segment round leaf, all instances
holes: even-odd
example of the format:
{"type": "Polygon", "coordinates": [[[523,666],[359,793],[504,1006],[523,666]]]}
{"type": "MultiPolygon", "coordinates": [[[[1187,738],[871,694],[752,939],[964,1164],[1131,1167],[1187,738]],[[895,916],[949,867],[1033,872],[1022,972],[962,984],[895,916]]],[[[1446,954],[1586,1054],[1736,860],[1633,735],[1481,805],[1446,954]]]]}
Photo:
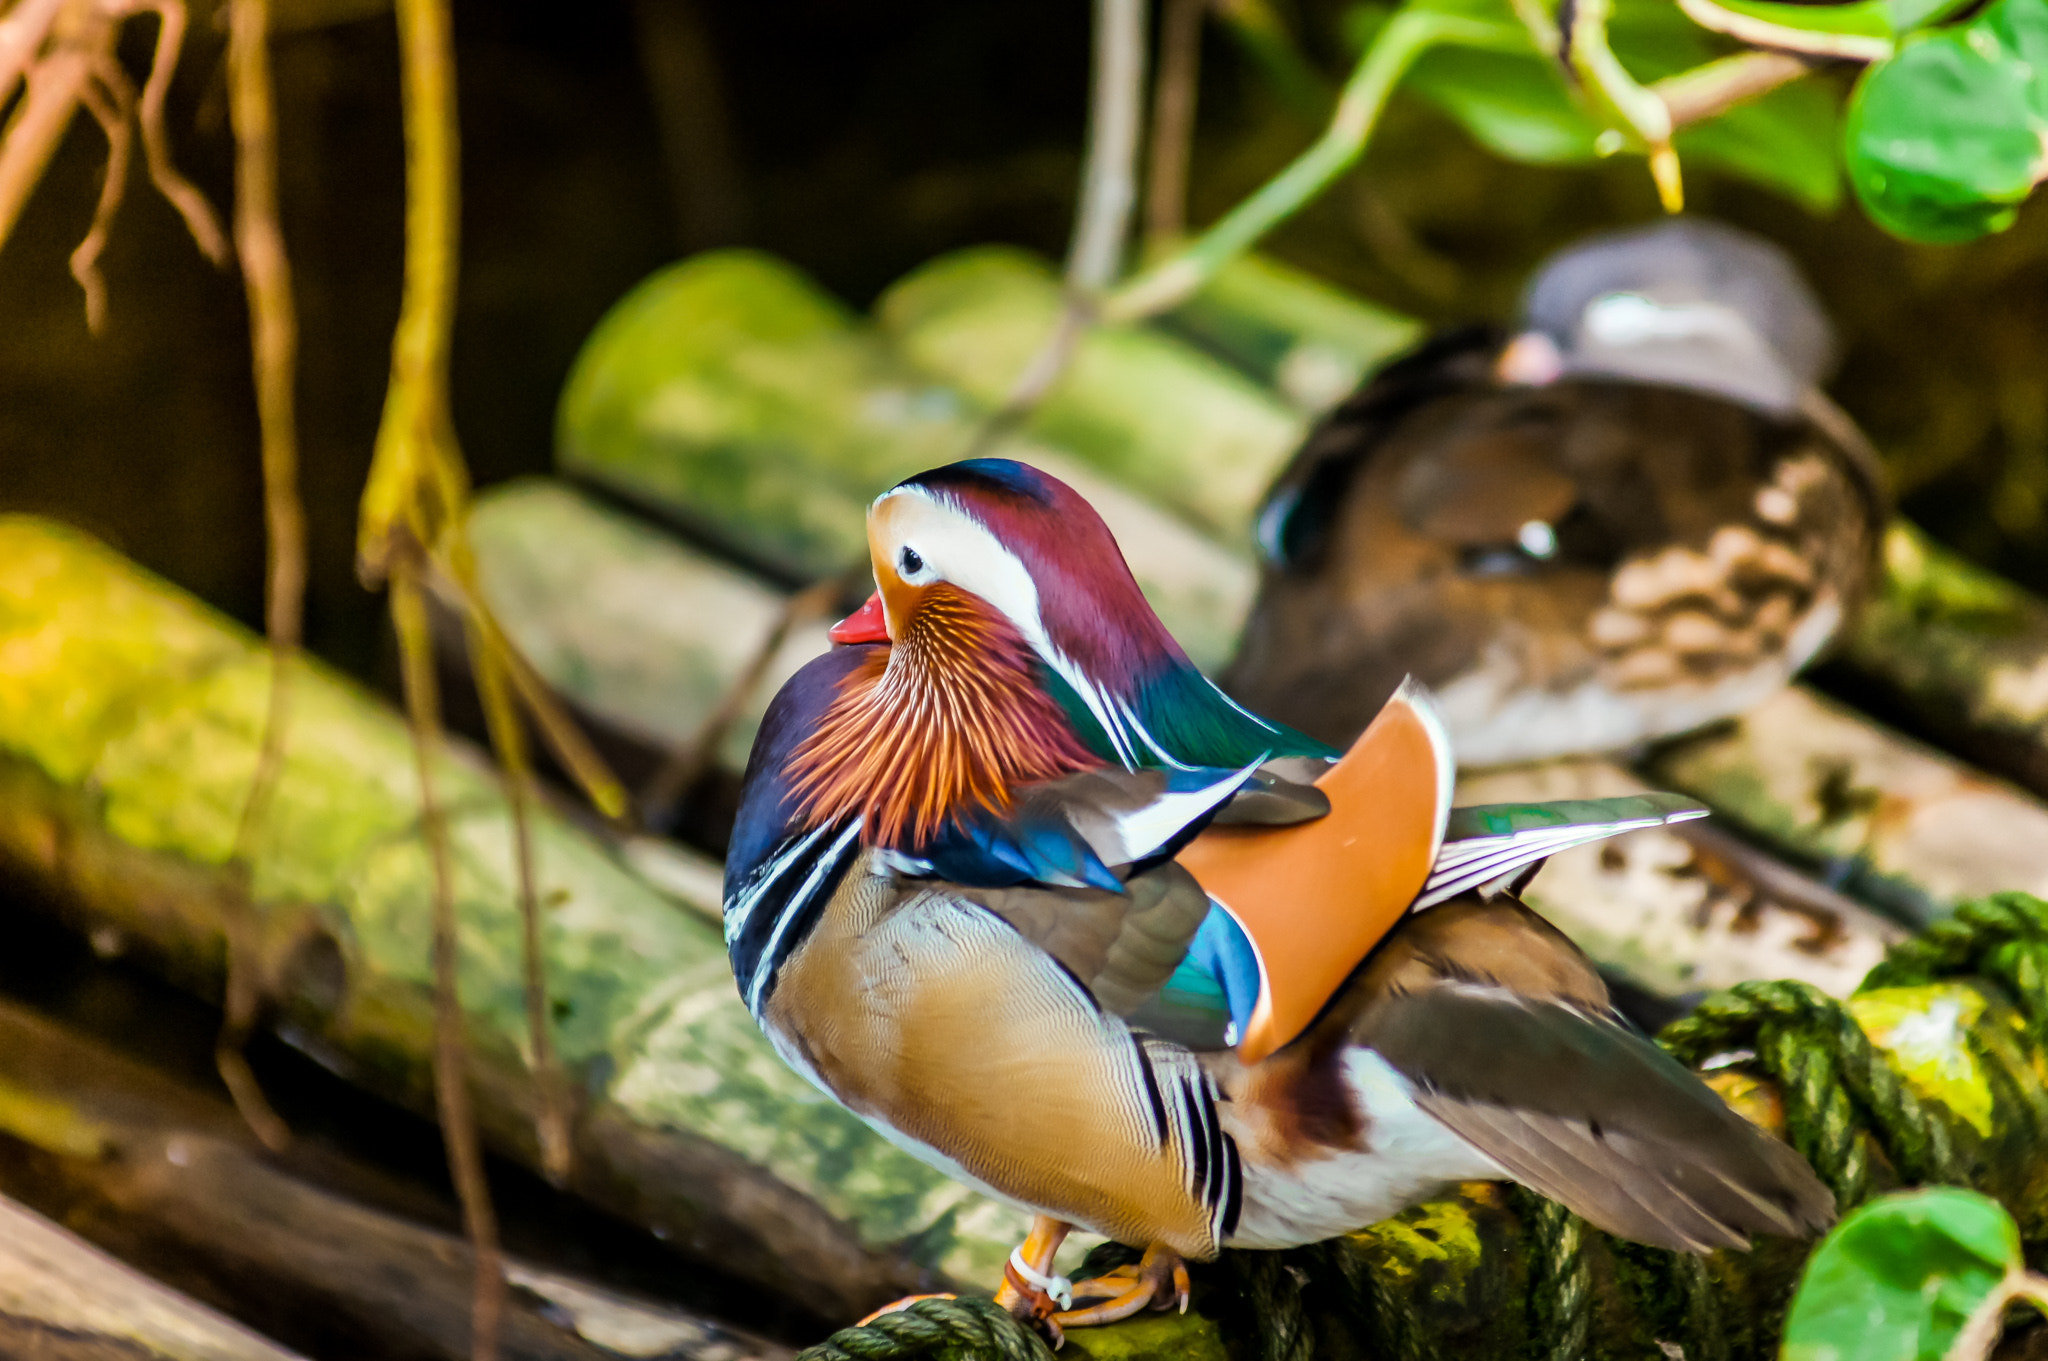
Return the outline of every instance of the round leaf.
{"type": "Polygon", "coordinates": [[[2008,227],[2048,161],[2048,64],[2048,0],[2002,0],[1967,25],[1928,33],[1867,73],[1855,92],[1848,117],[1846,157],[1855,190],[1874,220],[1901,237],[1930,242],[1960,242],[2008,227]]]}
{"type": "Polygon", "coordinates": [[[1941,1361],[1973,1314],[2022,1263],[2019,1236],[2012,1218],[1995,1202],[1975,1192],[1938,1188],[1883,1198],[1852,1213],[1828,1236],[1810,1259],[1785,1324],[1783,1361],[1941,1361]]]}

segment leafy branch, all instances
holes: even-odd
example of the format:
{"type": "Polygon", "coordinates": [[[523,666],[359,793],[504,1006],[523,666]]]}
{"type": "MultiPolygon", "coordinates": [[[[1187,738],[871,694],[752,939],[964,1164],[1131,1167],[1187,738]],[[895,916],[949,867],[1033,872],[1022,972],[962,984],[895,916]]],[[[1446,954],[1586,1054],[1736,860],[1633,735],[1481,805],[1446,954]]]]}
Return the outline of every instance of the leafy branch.
{"type": "MultiPolygon", "coordinates": [[[[1493,149],[1524,160],[1555,161],[1634,150],[1645,155],[1665,209],[1676,212],[1684,203],[1675,134],[1754,111],[1745,108],[1827,64],[1868,62],[1852,96],[1844,131],[1811,101],[1770,128],[1754,117],[1748,127],[1810,165],[1818,160],[1830,186],[1841,163],[1866,210],[1885,228],[1915,241],[1958,241],[2008,226],[2019,202],[2048,174],[2048,0],[1997,0],[1956,23],[1959,0],[1857,0],[1850,4],[1814,5],[1775,0],[1684,0],[1681,10],[1640,0],[1578,0],[1563,27],[1541,0],[1410,0],[1395,11],[1360,9],[1373,28],[1319,139],[1202,234],[1108,293],[1099,312],[1104,321],[1134,321],[1176,307],[1212,281],[1223,267],[1327,189],[1361,158],[1390,98],[1405,82],[1448,110],[1493,149]],[[1751,50],[1715,57],[1701,47],[1705,37],[1741,42],[1751,50]],[[1669,69],[1670,52],[1697,50],[1701,57],[1682,69],[1669,69]]],[[[1787,183],[1785,159],[1729,139],[1699,142],[1700,153],[1767,182],[1787,183]]]]}

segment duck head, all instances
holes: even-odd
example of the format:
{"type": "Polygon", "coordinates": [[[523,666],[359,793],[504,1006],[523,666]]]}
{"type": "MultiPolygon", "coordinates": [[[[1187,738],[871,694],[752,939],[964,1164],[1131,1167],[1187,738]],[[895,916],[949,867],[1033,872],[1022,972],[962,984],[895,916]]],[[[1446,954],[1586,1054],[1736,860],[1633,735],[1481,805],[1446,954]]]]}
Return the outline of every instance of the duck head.
{"type": "Polygon", "coordinates": [[[1013,460],[977,458],[910,477],[877,499],[869,511],[868,533],[877,593],[831,633],[837,644],[886,644],[847,677],[815,735],[795,754],[796,786],[813,821],[857,810],[866,815],[870,844],[908,847],[931,836],[954,814],[973,806],[1002,812],[1014,786],[1109,764],[1133,768],[1241,767],[1266,755],[1331,756],[1330,748],[1240,708],[1199,673],[1147,603],[1107,526],[1082,497],[1056,478],[1013,460]]]}

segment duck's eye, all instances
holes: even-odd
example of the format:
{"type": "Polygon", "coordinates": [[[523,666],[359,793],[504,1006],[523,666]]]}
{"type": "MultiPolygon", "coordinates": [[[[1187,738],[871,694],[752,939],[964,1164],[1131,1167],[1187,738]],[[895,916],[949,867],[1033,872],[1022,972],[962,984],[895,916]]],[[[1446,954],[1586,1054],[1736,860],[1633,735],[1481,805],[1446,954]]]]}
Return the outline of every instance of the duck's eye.
{"type": "Polygon", "coordinates": [[[923,570],[924,562],[920,555],[912,548],[906,546],[901,549],[899,557],[899,563],[901,574],[907,577],[915,575],[923,570]]]}

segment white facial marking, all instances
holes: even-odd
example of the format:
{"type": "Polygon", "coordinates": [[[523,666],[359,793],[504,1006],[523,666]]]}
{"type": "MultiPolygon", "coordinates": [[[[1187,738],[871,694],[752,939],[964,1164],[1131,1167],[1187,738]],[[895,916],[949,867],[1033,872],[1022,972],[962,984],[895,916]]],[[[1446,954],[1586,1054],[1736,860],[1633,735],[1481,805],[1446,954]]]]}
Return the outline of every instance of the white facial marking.
{"type": "Polygon", "coordinates": [[[876,548],[909,585],[925,585],[944,580],[976,595],[1007,617],[1043,661],[1075,690],[1107,736],[1121,765],[1136,767],[1136,746],[1111,697],[1050,639],[1040,614],[1038,591],[1028,569],[987,527],[948,496],[917,486],[900,487],[877,499],[871,515],[883,534],[876,548]],[[918,573],[914,578],[903,573],[905,550],[915,555],[918,573]]]}
{"type": "Polygon", "coordinates": [[[884,526],[887,538],[879,547],[906,584],[923,587],[943,580],[974,594],[1004,614],[1042,656],[1052,651],[1040,615],[1037,588],[1024,564],[983,525],[951,500],[914,485],[886,492],[875,504],[875,512],[889,511],[877,521],[884,526]]]}

